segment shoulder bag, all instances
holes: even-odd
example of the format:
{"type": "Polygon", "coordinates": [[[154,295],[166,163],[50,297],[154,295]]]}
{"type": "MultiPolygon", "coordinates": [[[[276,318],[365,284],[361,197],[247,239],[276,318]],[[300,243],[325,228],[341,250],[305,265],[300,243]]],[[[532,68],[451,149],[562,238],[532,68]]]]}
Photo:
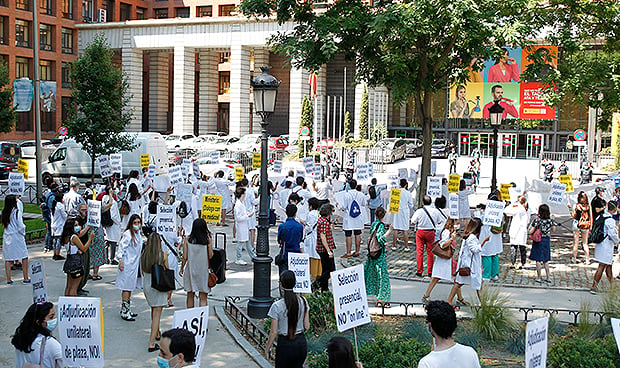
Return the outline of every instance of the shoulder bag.
{"type": "MultiPolygon", "coordinates": [[[[67,274],[72,275],[72,277],[77,278],[83,273],[83,259],[82,255],[78,253],[68,254],[65,261],[63,265],[63,271],[67,274]]],[[[71,243],[69,243],[69,252],[71,248],[71,243]]]]}
{"type": "Polygon", "coordinates": [[[43,365],[44,356],[45,344],[48,337],[43,337],[40,348],[40,355],[39,364],[25,363],[23,363],[22,367],[25,368],[45,368],[43,365]]]}
{"type": "Polygon", "coordinates": [[[532,230],[528,236],[528,238],[534,242],[540,242],[542,237],[542,233],[540,229],[540,221],[539,219],[538,224],[535,228],[533,232],[532,230]]]}
{"type": "MultiPolygon", "coordinates": [[[[274,259],[274,263],[278,266],[284,265],[286,261],[286,258],[284,254],[284,251],[285,243],[283,239],[281,243],[280,242],[280,247],[279,252],[274,259]]],[[[286,226],[284,223],[284,233],[286,233],[286,226]]]]}
{"type": "Polygon", "coordinates": [[[166,292],[171,291],[176,289],[175,281],[174,276],[174,271],[166,268],[162,265],[158,264],[154,264],[151,269],[151,286],[152,288],[162,292],[166,292]]]}
{"type": "MultiPolygon", "coordinates": [[[[473,261],[473,252],[471,257],[470,262],[468,267],[460,267],[457,272],[459,276],[464,276],[462,277],[470,276],[471,274],[471,265],[473,261]]],[[[461,248],[462,250],[465,245],[466,244],[463,244],[462,243],[461,248]]]]}
{"type": "Polygon", "coordinates": [[[446,259],[450,259],[452,258],[454,253],[454,249],[451,244],[452,242],[450,241],[445,244],[448,244],[445,248],[441,246],[440,241],[436,241],[432,249],[432,253],[438,257],[441,258],[446,259]]]}

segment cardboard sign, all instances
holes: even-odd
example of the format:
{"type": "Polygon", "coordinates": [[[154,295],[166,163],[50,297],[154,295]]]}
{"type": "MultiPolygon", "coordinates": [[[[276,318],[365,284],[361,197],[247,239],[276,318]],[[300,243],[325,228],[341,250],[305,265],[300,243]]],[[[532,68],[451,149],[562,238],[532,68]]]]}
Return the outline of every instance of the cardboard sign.
{"type": "Polygon", "coordinates": [[[448,192],[451,193],[457,193],[459,192],[460,182],[461,179],[459,174],[451,174],[449,175],[448,184],[448,192]]]}
{"type": "Polygon", "coordinates": [[[262,163],[261,156],[262,156],[261,153],[254,152],[252,158],[252,168],[257,169],[261,167],[261,161],[262,163]]]}
{"type": "Polygon", "coordinates": [[[357,180],[359,181],[363,181],[368,180],[367,165],[366,163],[357,163],[356,166],[356,172],[357,180]]]}
{"type": "Polygon", "coordinates": [[[192,165],[192,174],[199,180],[201,179],[200,168],[199,170],[199,165],[198,163],[194,161],[192,165]]]}
{"type": "Polygon", "coordinates": [[[245,175],[244,168],[242,167],[236,167],[235,170],[235,181],[237,182],[241,181],[244,177],[245,175]]]}
{"type": "Polygon", "coordinates": [[[322,174],[322,167],[320,166],[316,166],[315,164],[314,168],[313,177],[317,179],[320,179],[322,174]]]}
{"type": "Polygon", "coordinates": [[[547,366],[548,336],[548,317],[544,317],[527,323],[525,341],[525,368],[543,368],[547,366]]]}
{"type": "Polygon", "coordinates": [[[141,154],[140,157],[140,166],[143,168],[147,168],[150,164],[150,154],[141,154]]]}
{"type": "Polygon", "coordinates": [[[364,265],[360,265],[331,272],[331,278],[333,290],[334,306],[338,331],[342,332],[355,327],[366,324],[371,322],[368,305],[364,279],[364,265]]]}
{"type": "Polygon", "coordinates": [[[194,334],[196,347],[195,366],[200,367],[202,353],[204,350],[208,329],[209,307],[205,306],[206,307],[198,307],[182,310],[175,311],[173,318],[172,328],[181,328],[189,331],[194,334]]]}
{"type": "Polygon", "coordinates": [[[439,177],[434,177],[428,176],[427,179],[427,187],[426,194],[432,198],[437,198],[442,196],[441,178],[439,177]]]}
{"type": "Polygon", "coordinates": [[[189,174],[190,172],[190,168],[192,164],[192,161],[189,159],[183,159],[181,166],[181,171],[183,179],[183,182],[186,182],[189,174]]]}
{"type": "Polygon", "coordinates": [[[153,181],[156,175],[156,167],[154,164],[150,164],[148,167],[147,176],[151,181],[153,181]]]}
{"type": "Polygon", "coordinates": [[[112,172],[113,173],[117,173],[122,174],[122,154],[112,154],[108,157],[110,157],[110,165],[112,172]]]}
{"type": "Polygon", "coordinates": [[[33,303],[40,303],[48,301],[48,296],[46,282],[44,265],[43,260],[38,259],[36,260],[31,260],[29,264],[30,272],[30,277],[32,281],[33,295],[33,303]]]}
{"type": "Polygon", "coordinates": [[[511,199],[510,192],[510,188],[512,188],[512,184],[509,183],[505,184],[507,183],[503,184],[500,184],[500,188],[501,200],[506,201],[510,201],[511,199]]]}
{"type": "Polygon", "coordinates": [[[221,221],[222,195],[203,195],[202,200],[202,205],[201,216],[206,222],[211,223],[218,223],[221,221]]]}
{"type": "Polygon", "coordinates": [[[219,164],[220,162],[220,152],[218,151],[214,151],[210,153],[211,163],[212,164],[219,164]]]}
{"type": "Polygon", "coordinates": [[[408,179],[409,177],[408,169],[406,168],[399,168],[398,171],[398,179],[408,179]]]}
{"type": "Polygon", "coordinates": [[[488,200],[486,203],[486,207],[484,212],[483,225],[488,225],[497,227],[501,226],[503,219],[503,214],[505,203],[501,201],[494,201],[488,200]]]}
{"type": "Polygon", "coordinates": [[[610,320],[612,328],[613,333],[618,347],[619,353],[620,351],[620,319],[615,318],[611,318],[610,320]]]}
{"type": "Polygon", "coordinates": [[[176,216],[175,205],[157,205],[157,211],[156,228],[158,233],[163,237],[169,239],[176,237],[177,233],[176,216]]]}
{"type": "Polygon", "coordinates": [[[23,159],[18,159],[18,168],[17,172],[19,173],[23,173],[25,178],[27,178],[29,175],[29,166],[28,161],[27,161],[23,159]]]}
{"type": "Polygon", "coordinates": [[[566,186],[566,192],[568,193],[572,193],[574,192],[574,188],[571,174],[566,174],[568,175],[560,175],[559,178],[560,183],[565,184],[566,186]]]}
{"type": "Polygon", "coordinates": [[[409,176],[408,180],[414,183],[414,186],[417,181],[417,173],[419,172],[412,168],[410,168],[409,171],[409,176]]]}
{"type": "Polygon", "coordinates": [[[367,169],[368,177],[371,178],[374,176],[374,164],[372,162],[368,162],[367,165],[367,169]]]}
{"type": "Polygon", "coordinates": [[[295,177],[300,177],[305,178],[305,170],[301,169],[296,169],[295,177]]]}
{"type": "Polygon", "coordinates": [[[111,177],[113,174],[110,164],[110,159],[108,155],[103,155],[98,157],[97,157],[96,161],[100,171],[100,176],[103,178],[111,177]]]}
{"type": "Polygon", "coordinates": [[[89,199],[87,202],[87,220],[86,224],[93,227],[97,227],[101,226],[101,201],[91,200],[89,199]]]}
{"type": "Polygon", "coordinates": [[[437,161],[433,161],[435,160],[431,161],[430,174],[431,175],[436,175],[437,173],[437,161]]]}
{"type": "Polygon", "coordinates": [[[276,173],[280,174],[282,171],[282,161],[280,160],[275,160],[273,163],[273,171],[276,173]]]}
{"type": "Polygon", "coordinates": [[[25,189],[25,184],[24,173],[19,173],[9,172],[9,178],[8,182],[9,188],[9,192],[8,194],[12,195],[16,195],[23,196],[25,189]]]}
{"type": "Polygon", "coordinates": [[[294,272],[296,279],[296,284],[293,290],[297,293],[311,293],[310,268],[310,264],[309,255],[306,253],[296,253],[288,252],[288,269],[294,272]]]}
{"type": "Polygon", "coordinates": [[[395,214],[399,213],[400,201],[401,189],[393,188],[391,188],[390,197],[389,208],[389,212],[395,214]]]}
{"type": "Polygon", "coordinates": [[[551,190],[550,190],[547,202],[549,203],[562,204],[563,201],[565,196],[566,190],[566,185],[564,184],[553,181],[551,184],[551,190]]]}
{"type": "Polygon", "coordinates": [[[176,188],[183,183],[183,178],[181,168],[180,166],[174,166],[169,168],[170,185],[176,188]]]}
{"type": "Polygon", "coordinates": [[[459,198],[457,194],[451,193],[450,192],[448,200],[449,212],[449,217],[453,219],[459,219],[459,198]]]}
{"type": "Polygon", "coordinates": [[[63,355],[63,366],[68,367],[104,367],[103,324],[103,315],[101,299],[89,297],[67,297],[61,296],[58,300],[57,312],[58,324],[58,334],[63,355]]]}
{"type": "Polygon", "coordinates": [[[309,169],[314,167],[315,163],[314,162],[314,158],[312,157],[304,157],[302,160],[304,168],[306,172],[310,171],[309,169]]]}

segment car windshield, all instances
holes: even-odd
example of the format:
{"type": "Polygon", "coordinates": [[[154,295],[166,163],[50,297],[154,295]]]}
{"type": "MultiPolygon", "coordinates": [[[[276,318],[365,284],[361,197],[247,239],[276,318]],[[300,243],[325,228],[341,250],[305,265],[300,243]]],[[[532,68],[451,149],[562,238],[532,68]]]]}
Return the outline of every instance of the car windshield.
{"type": "Polygon", "coordinates": [[[227,139],[223,138],[216,138],[211,141],[211,143],[216,144],[227,143],[227,139]]]}
{"type": "Polygon", "coordinates": [[[382,140],[377,143],[376,147],[381,148],[393,148],[396,141],[392,141],[382,140]]]}
{"type": "Polygon", "coordinates": [[[256,142],[257,137],[252,135],[247,135],[243,137],[238,141],[241,144],[252,144],[256,142]]]}
{"type": "Polygon", "coordinates": [[[169,141],[178,140],[180,139],[180,136],[176,135],[170,135],[166,137],[165,140],[169,141]]]}

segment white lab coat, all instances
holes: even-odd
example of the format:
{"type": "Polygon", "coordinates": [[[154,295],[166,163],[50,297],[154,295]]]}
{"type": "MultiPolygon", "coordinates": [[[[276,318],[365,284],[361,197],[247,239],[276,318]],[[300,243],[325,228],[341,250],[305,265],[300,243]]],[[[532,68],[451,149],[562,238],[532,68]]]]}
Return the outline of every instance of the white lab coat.
{"type": "Polygon", "coordinates": [[[10,220],[8,226],[4,229],[2,253],[4,261],[10,261],[21,260],[28,257],[28,253],[25,240],[25,234],[26,228],[21,213],[18,209],[13,209],[10,216],[10,220]]]}
{"type": "Polygon", "coordinates": [[[617,244],[620,240],[617,229],[616,230],[615,220],[611,217],[609,213],[605,212],[604,216],[606,217],[604,225],[604,232],[606,236],[601,243],[596,244],[595,248],[595,252],[594,259],[598,262],[607,265],[612,265],[613,262],[614,244],[617,244]]]}
{"type": "Polygon", "coordinates": [[[491,233],[491,225],[483,225],[481,229],[480,238],[483,239],[489,236],[489,241],[487,241],[481,251],[481,256],[492,256],[500,254],[503,249],[502,233],[496,234],[491,233]]]}
{"type": "Polygon", "coordinates": [[[102,206],[105,207],[112,199],[112,204],[110,208],[110,213],[113,225],[109,227],[104,227],[105,239],[110,242],[114,242],[118,243],[121,237],[121,222],[122,222],[117,202],[111,197],[111,196],[107,195],[102,198],[102,206]]]}
{"type": "Polygon", "coordinates": [[[529,219],[529,215],[521,203],[517,202],[505,208],[504,213],[505,214],[512,217],[511,225],[509,230],[510,242],[513,245],[527,245],[528,233],[529,219]]]}
{"type": "Polygon", "coordinates": [[[236,232],[237,237],[237,241],[242,242],[249,240],[249,221],[248,212],[243,202],[238,199],[235,204],[234,212],[235,216],[236,232]]]}
{"type": "Polygon", "coordinates": [[[392,226],[397,230],[409,230],[412,213],[411,213],[414,207],[413,198],[411,194],[407,189],[401,188],[400,202],[399,209],[398,213],[392,215],[392,226]]]}
{"type": "Polygon", "coordinates": [[[343,230],[363,230],[365,222],[368,222],[367,217],[368,197],[364,194],[356,190],[349,190],[342,198],[342,203],[338,203],[340,209],[344,211],[343,220],[343,230]],[[354,200],[358,203],[361,213],[356,217],[349,216],[350,208],[354,200]]]}
{"type": "Polygon", "coordinates": [[[247,211],[254,212],[253,216],[249,217],[248,225],[249,229],[256,229],[257,223],[256,206],[260,203],[256,195],[255,187],[246,187],[246,197],[244,203],[247,211]]]}
{"type": "Polygon", "coordinates": [[[222,209],[227,210],[232,209],[232,205],[231,192],[229,186],[233,185],[235,184],[231,182],[222,178],[217,178],[213,181],[215,181],[216,190],[217,194],[222,195],[222,209]]]}
{"type": "Polygon", "coordinates": [[[462,219],[469,219],[471,216],[469,200],[469,196],[473,192],[469,190],[462,190],[457,193],[458,197],[458,202],[459,218],[462,219]]]}
{"type": "Polygon", "coordinates": [[[468,284],[475,290],[480,290],[482,283],[481,245],[477,236],[471,233],[462,243],[457,266],[457,270],[462,267],[470,267],[471,271],[470,276],[460,276],[457,272],[455,282],[461,284],[468,284]]]}
{"type": "Polygon", "coordinates": [[[65,223],[68,217],[68,215],[64,205],[62,202],[57,202],[54,211],[51,216],[52,222],[51,229],[52,227],[52,236],[61,236],[65,223]]]}
{"type": "Polygon", "coordinates": [[[305,241],[304,239],[302,252],[308,254],[310,258],[319,259],[321,258],[316,250],[317,238],[317,227],[318,219],[319,215],[318,210],[313,210],[308,213],[306,225],[304,227],[305,241]]]}
{"type": "Polygon", "coordinates": [[[142,245],[142,237],[138,232],[133,238],[130,230],[126,230],[122,235],[118,245],[116,257],[118,260],[122,259],[124,269],[123,271],[117,270],[116,287],[121,290],[126,291],[131,291],[142,288],[142,282],[139,270],[142,245]]]}

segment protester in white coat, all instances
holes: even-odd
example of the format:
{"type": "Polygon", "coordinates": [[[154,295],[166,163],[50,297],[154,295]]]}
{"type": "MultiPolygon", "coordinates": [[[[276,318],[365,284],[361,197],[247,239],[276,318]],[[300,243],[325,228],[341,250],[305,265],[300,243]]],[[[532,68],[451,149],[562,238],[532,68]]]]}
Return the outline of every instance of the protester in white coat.
{"type": "Polygon", "coordinates": [[[21,260],[24,284],[30,284],[28,264],[28,253],[25,240],[25,235],[26,227],[22,219],[23,214],[19,209],[17,199],[15,195],[6,195],[5,200],[4,207],[1,214],[1,222],[4,228],[3,239],[2,256],[5,262],[6,281],[8,285],[14,284],[11,278],[11,267],[16,261],[21,260]]]}
{"type": "Polygon", "coordinates": [[[357,190],[357,182],[354,178],[349,181],[349,189],[338,204],[339,209],[343,210],[343,229],[345,234],[346,248],[346,252],[341,258],[357,257],[360,255],[361,239],[361,235],[364,225],[367,221],[367,217],[368,197],[360,191],[357,190]],[[355,252],[352,253],[352,248],[353,234],[355,238],[355,252]]]}
{"type": "Polygon", "coordinates": [[[465,180],[461,179],[459,187],[459,192],[457,193],[458,197],[458,207],[460,223],[460,229],[465,229],[468,221],[471,216],[469,199],[469,195],[473,194],[473,190],[467,189],[467,186],[465,180]]]}
{"type": "Polygon", "coordinates": [[[602,242],[595,245],[595,259],[599,264],[594,276],[593,284],[590,290],[593,294],[597,292],[597,287],[604,271],[611,286],[614,280],[612,270],[614,247],[614,245],[620,242],[620,238],[615,223],[615,221],[612,216],[617,212],[617,207],[616,202],[610,200],[607,205],[607,212],[601,215],[605,217],[604,226],[604,233],[605,237],[602,242]]]}
{"type": "Polygon", "coordinates": [[[63,229],[65,223],[68,217],[67,212],[63,203],[63,198],[64,194],[61,192],[55,194],[55,199],[52,204],[51,211],[51,224],[52,238],[54,253],[53,260],[64,260],[65,258],[60,255],[61,247],[62,249],[62,243],[60,239],[63,229]]]}
{"type": "Polygon", "coordinates": [[[237,200],[235,204],[234,214],[235,216],[235,224],[237,235],[237,241],[236,264],[243,265],[247,264],[242,258],[242,250],[245,245],[248,254],[252,260],[255,258],[254,252],[249,240],[249,218],[254,214],[253,211],[248,212],[244,204],[246,193],[245,188],[239,187],[235,192],[235,196],[237,200]]]}
{"type": "Polygon", "coordinates": [[[400,201],[398,213],[392,215],[392,227],[395,229],[393,237],[392,250],[396,250],[396,244],[399,233],[403,233],[404,241],[404,250],[409,252],[409,233],[408,235],[412,213],[414,206],[412,194],[407,190],[408,184],[407,179],[400,179],[400,201]]]}
{"type": "Polygon", "coordinates": [[[232,203],[231,195],[230,186],[236,184],[228,180],[224,179],[224,173],[221,169],[220,171],[216,172],[214,180],[217,194],[222,195],[222,207],[221,220],[220,224],[223,226],[227,226],[226,223],[226,213],[233,208],[232,203]]]}
{"type": "Polygon", "coordinates": [[[518,251],[520,254],[521,266],[518,267],[521,269],[525,266],[527,260],[526,252],[526,248],[528,236],[528,229],[530,217],[529,216],[527,199],[523,196],[519,196],[516,202],[507,207],[504,211],[504,214],[512,217],[509,233],[510,239],[510,243],[512,247],[512,268],[514,268],[518,251]]]}
{"type": "Polygon", "coordinates": [[[141,234],[142,222],[138,214],[133,214],[129,219],[127,228],[123,233],[120,240],[117,254],[118,270],[116,281],[116,287],[122,291],[122,302],[120,314],[122,319],[129,321],[135,321],[136,314],[131,311],[130,306],[131,291],[141,288],[142,284],[139,270],[140,258],[143,240],[141,234]]]}
{"type": "Polygon", "coordinates": [[[110,214],[113,224],[108,227],[104,227],[105,238],[109,251],[108,258],[112,265],[117,265],[116,254],[117,245],[121,237],[121,217],[118,204],[114,197],[114,190],[110,185],[106,190],[106,195],[102,199],[102,204],[105,208],[111,202],[110,210],[110,214]]]}
{"type": "Polygon", "coordinates": [[[314,197],[308,200],[308,204],[310,211],[308,214],[306,223],[304,227],[304,236],[302,252],[308,254],[310,259],[310,273],[312,283],[319,276],[321,275],[322,271],[320,256],[316,250],[317,238],[317,229],[319,214],[318,208],[319,209],[322,201],[314,197]]]}

